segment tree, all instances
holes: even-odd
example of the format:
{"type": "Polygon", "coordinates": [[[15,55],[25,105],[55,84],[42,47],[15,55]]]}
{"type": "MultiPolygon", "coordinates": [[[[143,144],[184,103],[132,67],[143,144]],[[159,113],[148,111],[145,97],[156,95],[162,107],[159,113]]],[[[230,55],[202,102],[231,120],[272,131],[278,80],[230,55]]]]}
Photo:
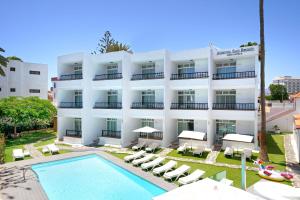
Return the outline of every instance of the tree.
{"type": "Polygon", "coordinates": [[[264,0],[259,0],[259,6],[260,26],[260,58],[261,66],[260,71],[261,83],[260,87],[261,97],[261,102],[260,100],[261,106],[261,130],[259,135],[260,149],[260,159],[263,161],[268,162],[269,160],[267,151],[266,130],[266,119],[265,98],[265,49],[264,28],[264,0]]]}
{"type": "Polygon", "coordinates": [[[10,60],[16,60],[22,62],[24,61],[20,58],[15,56],[8,56],[7,59],[10,60]]]}
{"type": "Polygon", "coordinates": [[[53,118],[56,114],[56,108],[47,100],[40,99],[37,97],[25,97],[27,98],[19,97],[9,97],[0,100],[0,125],[1,127],[5,126],[9,126],[13,127],[13,132],[16,136],[18,126],[19,127],[24,126],[28,126],[33,127],[39,125],[45,125],[50,124],[53,118]]]}
{"type": "Polygon", "coordinates": [[[130,46],[126,44],[124,44],[120,42],[113,39],[111,33],[108,31],[106,31],[101,39],[100,39],[98,44],[96,50],[91,53],[94,54],[94,55],[100,53],[102,54],[105,53],[119,51],[126,51],[132,53],[131,49],[130,51],[130,46]]]}
{"type": "Polygon", "coordinates": [[[258,45],[257,42],[247,42],[247,43],[240,45],[240,47],[244,47],[253,46],[257,46],[258,45]]]}
{"type": "MultiPolygon", "coordinates": [[[[0,76],[5,76],[5,73],[3,68],[1,67],[7,67],[8,59],[4,57],[4,56],[0,54],[0,71],[0,76]]],[[[2,53],[6,51],[0,47],[0,53],[2,52],[2,53]]]]}
{"type": "Polygon", "coordinates": [[[269,87],[271,94],[271,100],[280,100],[282,103],[282,100],[286,100],[288,99],[288,95],[286,87],[283,85],[275,84],[271,84],[269,87]]]}

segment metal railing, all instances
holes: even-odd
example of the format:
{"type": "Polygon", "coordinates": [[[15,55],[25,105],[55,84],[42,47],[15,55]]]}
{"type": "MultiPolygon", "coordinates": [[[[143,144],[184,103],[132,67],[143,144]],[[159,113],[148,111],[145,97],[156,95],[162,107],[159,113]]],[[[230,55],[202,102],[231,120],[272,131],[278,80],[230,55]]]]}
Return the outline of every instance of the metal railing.
{"type": "Polygon", "coordinates": [[[192,73],[188,73],[172,74],[171,76],[171,80],[189,79],[207,78],[208,78],[208,72],[194,72],[192,73]]]}
{"type": "Polygon", "coordinates": [[[118,79],[122,79],[122,73],[116,73],[114,74],[105,74],[95,75],[94,79],[93,79],[94,81],[101,80],[111,80],[118,79]]]}
{"type": "Polygon", "coordinates": [[[255,110],[255,104],[253,103],[213,103],[213,109],[218,110],[255,110]]]}
{"type": "Polygon", "coordinates": [[[181,110],[179,109],[186,110],[207,110],[208,108],[208,103],[172,103],[171,105],[171,109],[176,109],[181,110]]]}
{"type": "Polygon", "coordinates": [[[82,102],[60,102],[59,108],[82,108],[83,106],[82,107],[82,102]]]}
{"type": "Polygon", "coordinates": [[[150,102],[146,103],[142,102],[133,102],[131,108],[132,109],[164,109],[164,103],[162,102],[150,102]]]}
{"type": "Polygon", "coordinates": [[[97,109],[122,109],[122,103],[120,102],[95,102],[94,108],[97,109]]]}
{"type": "Polygon", "coordinates": [[[81,137],[82,135],[82,131],[76,130],[66,130],[66,134],[64,135],[71,137],[81,137]]]}
{"type": "Polygon", "coordinates": [[[255,72],[256,71],[245,71],[243,72],[239,72],[225,73],[221,73],[213,74],[213,80],[230,79],[239,79],[248,78],[252,78],[256,77],[255,72]]]}
{"type": "Polygon", "coordinates": [[[139,133],[139,137],[142,138],[149,139],[162,140],[163,138],[163,134],[160,130],[159,132],[147,133],[139,133]]]}
{"type": "Polygon", "coordinates": [[[81,74],[67,74],[65,75],[61,75],[59,79],[60,80],[73,80],[82,79],[83,77],[83,75],[81,74]]]}
{"type": "Polygon", "coordinates": [[[131,81],[132,80],[140,80],[155,79],[163,79],[164,77],[164,73],[162,72],[157,72],[159,73],[154,73],[140,74],[136,74],[132,75],[131,81]]]}
{"type": "Polygon", "coordinates": [[[117,138],[121,138],[121,131],[117,131],[107,130],[102,130],[101,136],[104,137],[117,138]]]}

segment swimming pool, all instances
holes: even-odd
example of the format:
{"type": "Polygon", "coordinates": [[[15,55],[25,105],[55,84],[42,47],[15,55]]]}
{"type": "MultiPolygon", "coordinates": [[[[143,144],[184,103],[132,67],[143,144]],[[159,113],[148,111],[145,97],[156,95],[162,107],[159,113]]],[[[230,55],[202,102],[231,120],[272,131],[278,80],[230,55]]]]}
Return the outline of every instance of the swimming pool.
{"type": "Polygon", "coordinates": [[[45,192],[50,200],[74,200],[78,199],[87,200],[101,199],[110,200],[133,200],[137,199],[142,200],[150,200],[155,196],[159,195],[166,192],[165,190],[128,171],[97,155],[93,154],[92,155],[84,156],[62,160],[39,164],[33,165],[32,169],[38,174],[39,180],[45,192]]]}

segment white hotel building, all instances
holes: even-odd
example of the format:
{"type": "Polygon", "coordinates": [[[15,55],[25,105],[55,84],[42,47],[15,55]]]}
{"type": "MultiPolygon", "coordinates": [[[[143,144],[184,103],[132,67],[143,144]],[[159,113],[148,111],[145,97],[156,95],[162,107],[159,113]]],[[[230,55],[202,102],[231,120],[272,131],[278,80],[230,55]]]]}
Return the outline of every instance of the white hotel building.
{"type": "Polygon", "coordinates": [[[177,140],[177,136],[183,130],[193,130],[207,133],[204,143],[207,147],[221,143],[224,135],[228,133],[236,133],[254,136],[253,146],[257,147],[257,120],[259,73],[258,46],[225,50],[212,47],[176,52],[162,50],[140,53],[115,52],[97,55],[79,53],[66,55],[58,57],[58,78],[54,83],[56,94],[55,100],[58,106],[58,136],[60,140],[73,143],[90,144],[97,141],[101,144],[111,144],[123,146],[127,146],[139,138],[145,138],[149,140],[155,140],[165,147],[177,140]],[[142,134],[133,133],[133,130],[148,125],[161,131],[146,136],[142,134]]]}
{"type": "Polygon", "coordinates": [[[39,98],[46,99],[48,98],[48,65],[35,63],[23,62],[14,60],[10,60],[7,67],[3,67],[5,74],[5,76],[0,76],[0,98],[11,96],[21,96],[25,97],[32,96],[38,96],[39,98]]]}

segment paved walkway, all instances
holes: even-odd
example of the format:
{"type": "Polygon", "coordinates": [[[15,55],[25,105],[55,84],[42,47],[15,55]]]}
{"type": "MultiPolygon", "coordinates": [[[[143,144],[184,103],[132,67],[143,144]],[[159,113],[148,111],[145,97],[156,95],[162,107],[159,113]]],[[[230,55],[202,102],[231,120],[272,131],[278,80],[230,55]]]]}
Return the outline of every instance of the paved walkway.
{"type": "Polygon", "coordinates": [[[293,182],[293,186],[296,187],[300,188],[300,166],[296,159],[295,153],[292,144],[293,136],[292,134],[288,134],[284,136],[284,143],[286,159],[287,169],[289,171],[294,174],[293,182]]]}
{"type": "Polygon", "coordinates": [[[216,160],[219,153],[219,151],[211,151],[208,155],[205,161],[207,163],[211,164],[216,163],[216,160]]]}
{"type": "Polygon", "coordinates": [[[35,148],[33,142],[32,144],[28,144],[24,146],[26,150],[28,150],[30,153],[31,157],[36,158],[43,157],[43,154],[35,148]]]}

